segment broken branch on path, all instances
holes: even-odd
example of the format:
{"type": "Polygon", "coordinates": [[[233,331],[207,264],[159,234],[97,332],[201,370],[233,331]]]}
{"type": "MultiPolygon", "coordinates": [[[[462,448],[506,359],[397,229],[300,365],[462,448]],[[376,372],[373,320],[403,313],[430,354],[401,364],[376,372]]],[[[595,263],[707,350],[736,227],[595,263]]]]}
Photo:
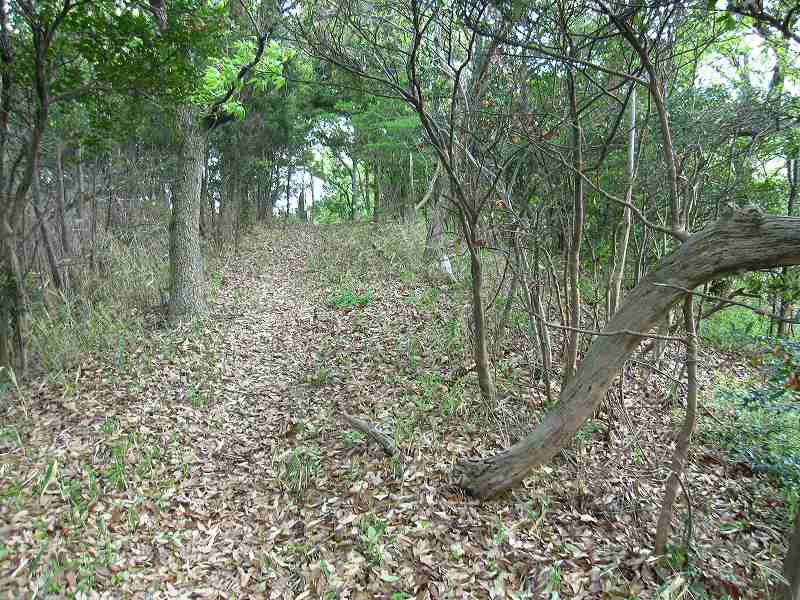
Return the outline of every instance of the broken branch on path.
{"type": "Polygon", "coordinates": [[[354,429],[362,433],[379,445],[384,452],[389,456],[393,456],[398,455],[399,451],[393,439],[388,435],[382,432],[368,422],[364,420],[342,413],[340,415],[343,420],[354,429]]]}

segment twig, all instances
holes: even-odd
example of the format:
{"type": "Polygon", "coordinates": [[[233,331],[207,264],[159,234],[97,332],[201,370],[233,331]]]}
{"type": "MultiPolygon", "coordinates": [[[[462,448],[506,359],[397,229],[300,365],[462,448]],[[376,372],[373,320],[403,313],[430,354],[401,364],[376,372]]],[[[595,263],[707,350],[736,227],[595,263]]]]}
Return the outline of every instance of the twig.
{"type": "Polygon", "coordinates": [[[685,385],[683,382],[670,375],[664,371],[645,361],[641,361],[636,359],[630,359],[627,361],[633,363],[638,364],[655,372],[661,375],[679,385],[685,385]]]}
{"type": "Polygon", "coordinates": [[[542,316],[532,311],[529,311],[535,318],[543,322],[546,326],[562,330],[570,331],[574,331],[585,334],[599,336],[611,337],[619,335],[627,335],[644,338],[678,342],[685,343],[684,339],[679,337],[667,336],[656,334],[644,333],[626,329],[610,331],[602,331],[572,327],[570,326],[556,324],[548,321],[542,316]]]}
{"type": "Polygon", "coordinates": [[[771,319],[791,324],[800,324],[799,320],[785,318],[768,311],[743,303],[726,298],[697,292],[684,287],[672,284],[660,283],[654,283],[655,286],[666,287],[680,290],[698,297],[714,300],[728,304],[746,308],[760,315],[765,316],[771,319]]]}

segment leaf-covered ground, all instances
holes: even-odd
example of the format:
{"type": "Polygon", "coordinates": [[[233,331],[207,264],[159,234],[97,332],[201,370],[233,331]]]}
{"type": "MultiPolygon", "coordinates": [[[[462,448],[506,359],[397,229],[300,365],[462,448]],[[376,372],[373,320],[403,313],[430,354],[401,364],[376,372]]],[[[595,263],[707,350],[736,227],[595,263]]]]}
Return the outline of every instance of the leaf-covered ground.
{"type": "MultiPolygon", "coordinates": [[[[258,232],[227,263],[208,319],[173,330],[154,326],[149,336],[106,356],[81,356],[80,368],[57,383],[41,379],[5,395],[0,406],[0,597],[218,598],[592,598],[764,597],[785,550],[786,506],[779,493],[740,465],[730,464],[717,449],[695,445],[688,469],[692,546],[688,556],[675,549],[669,562],[657,561],[650,551],[679,404],[665,400],[672,381],[631,364],[608,406],[551,465],[533,474],[522,489],[485,504],[465,497],[447,479],[455,457],[495,452],[520,436],[545,408],[540,388],[532,386],[524,323],[513,321],[497,365],[502,400],[496,410],[482,408],[464,348],[462,303],[458,289],[440,290],[414,274],[414,266],[370,228],[289,229],[258,232]],[[341,412],[366,418],[392,435],[403,456],[392,458],[341,422],[341,412]]],[[[689,512],[683,499],[677,509],[673,542],[682,546],[689,512]]]]}

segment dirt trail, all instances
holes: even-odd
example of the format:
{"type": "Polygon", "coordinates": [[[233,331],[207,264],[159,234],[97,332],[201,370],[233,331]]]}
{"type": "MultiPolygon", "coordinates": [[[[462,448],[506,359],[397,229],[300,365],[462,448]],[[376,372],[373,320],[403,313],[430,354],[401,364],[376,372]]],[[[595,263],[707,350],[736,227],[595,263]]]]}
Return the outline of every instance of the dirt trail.
{"type": "MultiPolygon", "coordinates": [[[[622,443],[619,455],[596,456],[578,448],[577,461],[541,471],[515,496],[482,505],[463,497],[446,482],[452,458],[496,448],[501,438],[481,431],[474,415],[440,384],[422,385],[427,376],[414,361],[412,345],[434,346],[430,324],[442,316],[409,300],[410,291],[398,282],[382,282],[368,306],[343,312],[324,305],[331,291],[316,280],[318,232],[300,228],[258,233],[226,265],[207,319],[172,330],[160,329],[114,356],[86,356],[64,386],[36,383],[26,388],[22,399],[8,394],[0,415],[0,599],[77,593],[112,598],[504,598],[537,598],[559,589],[566,597],[611,598],[659,593],[647,548],[660,482],[657,472],[636,488],[621,462],[629,459],[622,443]],[[388,425],[405,452],[401,460],[390,461],[378,449],[351,435],[336,419],[337,407],[388,425]]],[[[779,532],[763,529],[709,551],[705,564],[728,570],[733,581],[751,579],[754,566],[741,562],[750,550],[775,569],[782,547],[779,532]]],[[[740,508],[727,495],[715,505],[724,518],[740,508]]],[[[761,510],[751,493],[750,510],[761,510]]],[[[712,487],[720,480],[703,473],[712,487]]]]}

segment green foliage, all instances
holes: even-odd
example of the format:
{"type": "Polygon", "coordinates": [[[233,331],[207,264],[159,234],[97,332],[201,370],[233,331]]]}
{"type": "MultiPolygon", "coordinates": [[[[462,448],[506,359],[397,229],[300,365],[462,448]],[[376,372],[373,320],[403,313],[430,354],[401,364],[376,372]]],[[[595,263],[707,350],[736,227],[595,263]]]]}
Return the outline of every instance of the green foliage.
{"type": "MultiPolygon", "coordinates": [[[[233,43],[227,56],[221,57],[212,57],[205,69],[200,83],[190,96],[190,100],[198,106],[208,106],[227,94],[230,89],[234,88],[236,92],[223,106],[224,111],[238,119],[245,119],[245,108],[238,94],[243,88],[244,83],[238,79],[241,69],[253,61],[257,51],[255,41],[248,39],[240,39],[233,43]]],[[[265,92],[270,89],[279,90],[286,84],[283,74],[283,64],[293,56],[294,52],[273,40],[266,47],[258,63],[252,69],[252,85],[260,91],[265,92]]]]}
{"type": "MultiPolygon", "coordinates": [[[[753,359],[753,365],[759,367],[762,377],[762,385],[753,389],[746,401],[761,405],[765,405],[782,401],[795,402],[800,398],[800,342],[789,339],[770,339],[766,338],[762,341],[768,345],[768,349],[753,359]]],[[[790,409],[797,404],[787,404],[790,409]]]]}
{"type": "Polygon", "coordinates": [[[357,308],[363,308],[369,305],[373,299],[373,293],[369,290],[361,292],[357,290],[345,289],[332,294],[328,299],[326,303],[330,306],[341,310],[357,308]]]}
{"type": "Polygon", "coordinates": [[[364,442],[365,436],[361,433],[357,431],[352,430],[342,431],[341,436],[343,441],[347,447],[354,447],[359,445],[364,442]]]}
{"type": "Polygon", "coordinates": [[[721,387],[707,405],[715,414],[723,417],[720,421],[701,419],[698,430],[700,435],[708,443],[717,444],[728,453],[733,461],[750,464],[755,471],[768,475],[781,485],[791,489],[800,483],[800,408],[797,404],[789,405],[753,401],[754,388],[731,383],[721,387]]]}
{"type": "Polygon", "coordinates": [[[384,522],[373,513],[366,513],[361,518],[358,523],[360,534],[361,548],[362,552],[371,563],[378,566],[384,561],[383,549],[383,542],[386,532],[386,523],[384,522]]]}
{"type": "Polygon", "coordinates": [[[313,487],[317,475],[321,467],[318,455],[309,448],[297,448],[285,454],[283,460],[283,466],[280,480],[284,487],[293,495],[299,498],[303,497],[309,488],[313,487]]]}
{"type": "Polygon", "coordinates": [[[760,338],[768,332],[769,324],[765,318],[744,307],[732,306],[732,307],[719,311],[700,323],[699,335],[720,349],[732,351],[745,351],[754,347],[760,338]]]}

